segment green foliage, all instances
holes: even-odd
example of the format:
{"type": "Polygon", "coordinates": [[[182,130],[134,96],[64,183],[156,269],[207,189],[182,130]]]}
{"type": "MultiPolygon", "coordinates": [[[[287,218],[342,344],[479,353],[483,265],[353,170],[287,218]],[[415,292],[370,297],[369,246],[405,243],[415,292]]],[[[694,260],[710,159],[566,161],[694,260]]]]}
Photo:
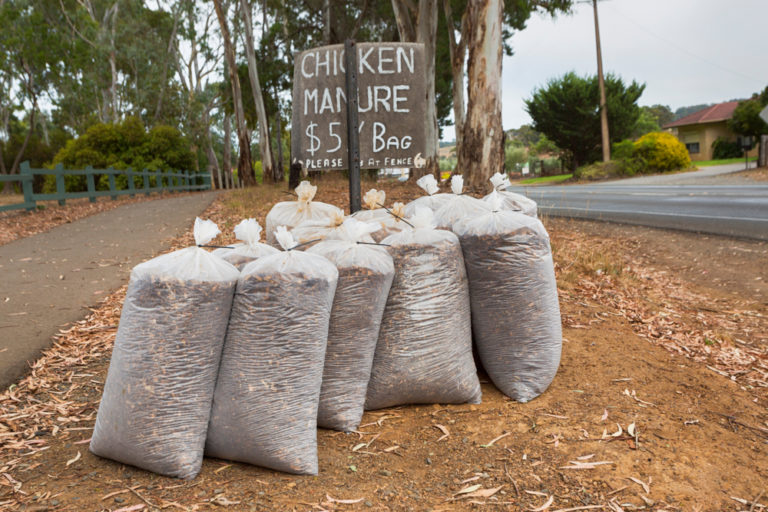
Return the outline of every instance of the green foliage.
{"type": "Polygon", "coordinates": [[[616,177],[631,175],[625,172],[625,168],[622,163],[612,160],[608,162],[597,162],[579,167],[573,172],[573,177],[578,180],[599,180],[616,177]]]}
{"type": "Polygon", "coordinates": [[[533,147],[533,151],[536,155],[549,154],[554,154],[559,152],[559,149],[555,143],[546,136],[543,133],[539,139],[533,147]]]}
{"type": "Polygon", "coordinates": [[[574,178],[582,180],[597,180],[615,177],[624,177],[657,172],[663,172],[687,168],[691,165],[690,157],[684,145],[674,136],[665,132],[652,132],[645,135],[635,142],[628,139],[612,144],[612,159],[608,162],[598,162],[577,168],[574,173],[574,178]]]}
{"type": "Polygon", "coordinates": [[[691,165],[690,157],[684,145],[674,136],[665,132],[653,132],[645,135],[635,142],[635,150],[634,157],[642,160],[648,172],[669,171],[687,168],[691,165]]]}
{"type": "Polygon", "coordinates": [[[528,152],[526,148],[521,146],[517,146],[513,144],[507,144],[505,148],[505,169],[508,171],[519,171],[521,167],[528,159],[528,152]]]}
{"type": "Polygon", "coordinates": [[[768,102],[768,93],[762,92],[767,99],[765,104],[759,95],[754,95],[751,99],[740,102],[728,123],[729,128],[736,134],[744,136],[750,136],[756,139],[763,134],[768,134],[768,124],[759,117],[760,112],[768,102]]]}
{"type": "MultiPolygon", "coordinates": [[[[128,118],[119,124],[94,124],[79,138],[69,140],[53,159],[54,164],[60,163],[67,169],[81,169],[89,165],[97,169],[112,167],[116,169],[155,170],[188,170],[194,165],[194,157],[187,141],[176,128],[162,125],[155,126],[148,133],[138,118],[128,118]]],[[[78,191],[86,190],[85,176],[67,176],[67,190],[78,191]]],[[[98,182],[98,189],[105,189],[108,185],[106,176],[101,176],[98,182]]],[[[125,179],[122,175],[119,179],[119,188],[127,186],[125,179]]],[[[137,176],[135,180],[137,187],[143,186],[143,182],[137,176]]]]}
{"type": "Polygon", "coordinates": [[[625,140],[612,144],[612,148],[611,152],[613,159],[618,160],[626,160],[632,158],[634,155],[634,145],[633,141],[629,140],[625,140]]]}
{"type": "MultiPolygon", "coordinates": [[[[575,169],[583,164],[597,160],[600,155],[600,146],[601,142],[598,81],[596,76],[581,77],[570,71],[559,78],[550,80],[545,88],[534,90],[532,98],[525,100],[526,109],[534,121],[533,129],[543,133],[565,152],[571,168],[575,169]]],[[[609,73],[605,78],[606,96],[606,105],[608,113],[609,133],[613,142],[617,142],[630,136],[640,115],[640,109],[636,103],[646,86],[634,81],[626,86],[620,78],[609,73]]]]}
{"type": "Polygon", "coordinates": [[[660,131],[660,125],[656,118],[648,107],[641,107],[640,114],[632,134],[633,138],[637,138],[647,133],[655,131],[660,131]]]}
{"type": "Polygon", "coordinates": [[[742,156],[743,152],[741,145],[738,141],[730,141],[722,137],[718,137],[712,144],[713,153],[712,158],[716,160],[719,159],[725,159],[734,158],[742,156]]]}

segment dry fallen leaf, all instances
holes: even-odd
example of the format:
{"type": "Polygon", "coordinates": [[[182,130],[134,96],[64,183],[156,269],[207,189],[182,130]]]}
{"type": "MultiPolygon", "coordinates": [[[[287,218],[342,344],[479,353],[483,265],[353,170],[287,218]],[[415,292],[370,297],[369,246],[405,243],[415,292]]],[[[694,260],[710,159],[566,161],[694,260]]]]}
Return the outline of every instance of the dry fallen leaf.
{"type": "Polygon", "coordinates": [[[638,479],[633,477],[629,477],[630,480],[636,483],[641,486],[644,490],[646,494],[650,493],[649,485],[642,481],[638,479]]]}
{"type": "Polygon", "coordinates": [[[603,421],[607,420],[609,414],[607,409],[604,409],[604,412],[601,418],[601,421],[603,421]]]}
{"type": "Polygon", "coordinates": [[[507,432],[509,433],[504,433],[490,441],[490,442],[484,445],[479,445],[484,448],[490,447],[496,442],[510,435],[511,433],[507,432]]]}
{"type": "Polygon", "coordinates": [[[531,512],[541,512],[548,509],[550,507],[554,500],[554,496],[550,496],[548,500],[541,506],[537,508],[529,508],[528,510],[531,512]]]}
{"type": "Polygon", "coordinates": [[[78,451],[76,456],[66,462],[66,466],[69,466],[77,461],[81,458],[81,453],[82,452],[78,451]]]}
{"type": "Polygon", "coordinates": [[[504,485],[498,487],[486,489],[480,489],[476,491],[466,495],[466,497],[472,497],[487,498],[492,496],[498,492],[504,485]]]}
{"type": "Polygon", "coordinates": [[[447,438],[450,434],[448,430],[445,426],[439,424],[435,424],[434,427],[440,430],[443,434],[440,438],[437,439],[437,442],[447,438]]]}
{"type": "Polygon", "coordinates": [[[366,498],[364,497],[357,499],[336,499],[331,497],[330,495],[326,494],[326,498],[328,502],[332,503],[349,504],[353,504],[361,502],[366,498]]]}
{"type": "Polygon", "coordinates": [[[453,495],[455,496],[463,494],[471,493],[481,488],[483,486],[479,484],[475,484],[475,485],[468,486],[460,490],[453,495]]]}

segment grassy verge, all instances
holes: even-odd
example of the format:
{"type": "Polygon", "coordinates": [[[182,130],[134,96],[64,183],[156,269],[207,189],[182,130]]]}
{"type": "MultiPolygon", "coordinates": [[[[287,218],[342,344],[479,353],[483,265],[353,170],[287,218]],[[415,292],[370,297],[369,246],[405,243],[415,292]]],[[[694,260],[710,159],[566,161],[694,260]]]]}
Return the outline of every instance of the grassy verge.
{"type": "Polygon", "coordinates": [[[557,183],[562,182],[568,180],[572,178],[572,174],[566,174],[562,175],[550,176],[525,179],[518,182],[520,184],[528,184],[551,183],[557,183]]]}
{"type": "MultiPolygon", "coordinates": [[[[743,158],[732,158],[728,159],[724,159],[692,162],[696,167],[706,167],[710,166],[730,164],[737,163],[741,163],[746,160],[743,158]]],[[[752,162],[757,160],[757,156],[753,157],[749,157],[748,161],[752,162]]]]}

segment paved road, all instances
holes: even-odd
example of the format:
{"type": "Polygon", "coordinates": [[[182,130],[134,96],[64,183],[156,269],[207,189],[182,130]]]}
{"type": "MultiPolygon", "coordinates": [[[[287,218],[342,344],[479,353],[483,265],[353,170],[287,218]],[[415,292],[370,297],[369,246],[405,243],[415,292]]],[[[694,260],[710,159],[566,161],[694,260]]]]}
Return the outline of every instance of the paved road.
{"type": "Polygon", "coordinates": [[[51,343],[51,337],[65,324],[81,319],[92,305],[126,282],[131,268],[137,264],[168,248],[171,239],[192,227],[195,216],[203,212],[215,197],[215,191],[126,205],[57,227],[49,231],[0,246],[0,390],[17,380],[28,370],[28,362],[34,361],[51,343]]]}
{"type": "MultiPolygon", "coordinates": [[[[583,185],[534,187],[513,187],[512,190],[522,193],[537,201],[541,214],[618,222],[757,239],[768,239],[768,185],[753,184],[745,185],[697,185],[698,181],[720,174],[733,173],[733,166],[718,166],[694,173],[679,175],[644,177],[626,180],[583,185]],[[651,178],[667,184],[649,184],[651,178]]],[[[736,166],[736,170],[743,170],[742,166],[736,166]]]]}

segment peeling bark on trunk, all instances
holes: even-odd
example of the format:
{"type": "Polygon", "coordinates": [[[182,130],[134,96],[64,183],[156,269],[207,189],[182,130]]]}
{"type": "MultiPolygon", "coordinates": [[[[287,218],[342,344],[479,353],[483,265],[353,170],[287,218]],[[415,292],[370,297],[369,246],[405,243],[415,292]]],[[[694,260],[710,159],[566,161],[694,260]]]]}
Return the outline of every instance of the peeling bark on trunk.
{"type": "Polygon", "coordinates": [[[426,84],[426,141],[424,158],[427,160],[425,168],[412,169],[411,176],[416,179],[427,174],[432,174],[439,178],[438,145],[438,129],[436,109],[435,86],[435,63],[437,28],[437,15],[438,11],[437,4],[438,0],[419,0],[419,14],[417,30],[417,43],[425,44],[426,84]]]}
{"type": "MultiPolygon", "coordinates": [[[[461,41],[457,43],[455,35],[452,8],[451,10],[450,0],[443,0],[444,10],[448,29],[449,43],[449,48],[452,71],[452,86],[454,123],[456,142],[456,154],[460,155],[463,138],[463,127],[465,118],[464,85],[464,75],[466,55],[466,47],[463,36],[461,41]]],[[[458,162],[457,167],[461,168],[461,162],[458,162]]]]}
{"type": "Polygon", "coordinates": [[[249,75],[259,128],[259,146],[262,162],[263,180],[271,182],[275,180],[274,163],[271,148],[269,129],[261,87],[259,80],[256,60],[254,46],[250,7],[248,5],[247,0],[240,0],[241,10],[244,19],[245,33],[246,53],[249,75]]]}
{"type": "Polygon", "coordinates": [[[425,58],[426,68],[425,73],[426,95],[425,99],[426,107],[426,143],[425,152],[422,156],[426,159],[426,166],[422,168],[414,168],[410,170],[410,178],[418,178],[426,174],[433,174],[439,177],[438,146],[438,132],[435,95],[435,54],[437,31],[437,0],[419,0],[417,18],[414,23],[407,1],[401,0],[392,0],[392,5],[395,12],[401,42],[416,42],[425,44],[425,58]]]}
{"type": "Polygon", "coordinates": [[[468,50],[468,95],[467,114],[463,129],[463,142],[459,159],[462,163],[463,174],[470,190],[480,192],[490,191],[489,177],[495,173],[504,171],[503,129],[501,119],[501,96],[502,42],[501,37],[503,0],[487,0],[482,2],[469,2],[465,16],[467,25],[466,39],[468,50]]]}
{"type": "Polygon", "coordinates": [[[256,185],[252,164],[249,135],[246,126],[240,84],[236,70],[235,53],[230,34],[226,17],[222,7],[221,0],[213,0],[214,5],[221,30],[222,38],[224,44],[227,67],[232,89],[237,136],[239,145],[238,168],[238,179],[246,186],[256,185]]]}

